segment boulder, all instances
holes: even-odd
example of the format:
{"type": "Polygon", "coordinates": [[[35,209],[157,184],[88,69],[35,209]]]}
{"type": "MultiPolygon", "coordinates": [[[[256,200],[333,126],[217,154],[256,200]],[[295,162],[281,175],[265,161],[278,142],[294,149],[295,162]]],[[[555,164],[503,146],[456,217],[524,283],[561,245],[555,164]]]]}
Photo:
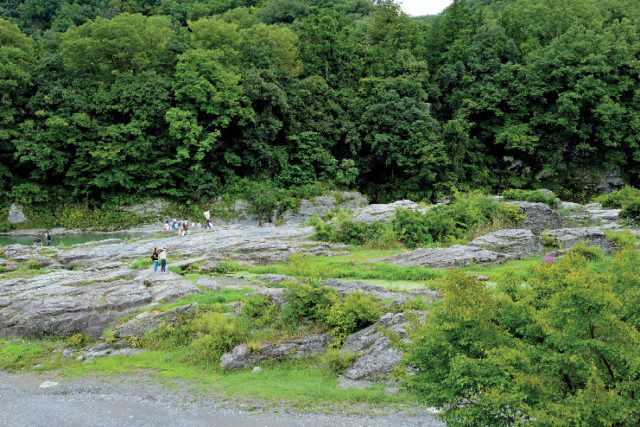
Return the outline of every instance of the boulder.
{"type": "Polygon", "coordinates": [[[321,216],[339,207],[348,210],[355,210],[368,205],[368,200],[359,193],[355,192],[333,192],[325,196],[319,196],[312,199],[302,199],[296,213],[288,212],[283,216],[283,220],[294,221],[303,221],[315,215],[321,216]]]}
{"type": "Polygon", "coordinates": [[[440,268],[451,268],[463,266],[467,266],[472,262],[481,265],[500,264],[514,258],[510,255],[504,254],[483,249],[476,246],[458,245],[454,245],[448,248],[421,248],[387,258],[381,261],[402,266],[422,266],[440,268]]]}
{"type": "Polygon", "coordinates": [[[507,202],[508,205],[519,205],[520,209],[520,213],[526,215],[521,227],[530,230],[539,235],[544,229],[555,229],[560,228],[564,225],[560,214],[543,203],[539,203],[519,201],[507,202]]]}
{"type": "Polygon", "coordinates": [[[288,276],[284,275],[272,274],[265,274],[261,276],[262,280],[268,283],[272,283],[279,284],[283,282],[298,283],[300,282],[295,278],[288,276]]]}
{"type": "Polygon", "coordinates": [[[478,247],[492,251],[513,256],[516,259],[521,259],[531,257],[542,253],[543,248],[538,237],[534,235],[532,231],[527,229],[504,229],[481,236],[473,240],[469,245],[478,247]]]}
{"type": "Polygon", "coordinates": [[[245,345],[236,346],[231,352],[224,354],[221,358],[221,366],[226,369],[231,370],[235,370],[258,364],[266,360],[282,360],[288,358],[297,358],[312,355],[322,354],[326,350],[331,340],[330,336],[326,334],[322,334],[289,341],[279,345],[267,343],[262,343],[258,349],[254,348],[250,349],[245,345]]]}
{"type": "Polygon", "coordinates": [[[7,221],[14,224],[28,222],[28,218],[26,216],[23,211],[23,207],[19,204],[14,203],[10,206],[7,221]]]}
{"type": "Polygon", "coordinates": [[[290,290],[282,288],[269,288],[265,287],[260,289],[255,292],[249,293],[244,295],[244,297],[247,297],[259,295],[267,296],[272,303],[278,306],[281,306],[287,302],[286,294],[290,290]]]}
{"type": "Polygon", "coordinates": [[[383,328],[396,334],[407,343],[407,336],[416,319],[419,323],[424,323],[425,319],[424,313],[418,312],[411,312],[407,313],[389,313],[383,316],[374,324],[347,337],[341,349],[354,353],[360,353],[360,357],[342,374],[350,380],[372,380],[389,379],[394,367],[402,358],[401,354],[397,349],[393,348],[388,338],[378,330],[383,328]]]}
{"type": "Polygon", "coordinates": [[[582,241],[591,246],[596,246],[602,248],[605,253],[609,253],[613,250],[617,250],[617,245],[607,237],[601,229],[594,227],[585,227],[581,228],[566,228],[550,230],[542,234],[543,236],[547,236],[553,239],[561,249],[569,249],[582,241]]]}

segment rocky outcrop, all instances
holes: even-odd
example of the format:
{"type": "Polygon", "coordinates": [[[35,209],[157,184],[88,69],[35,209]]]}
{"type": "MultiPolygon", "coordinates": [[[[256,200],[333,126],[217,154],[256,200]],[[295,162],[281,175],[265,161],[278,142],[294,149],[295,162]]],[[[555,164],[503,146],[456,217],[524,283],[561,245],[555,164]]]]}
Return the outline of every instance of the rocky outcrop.
{"type": "Polygon", "coordinates": [[[359,193],[355,192],[334,192],[328,195],[316,197],[312,199],[302,199],[296,213],[288,212],[283,216],[283,220],[303,221],[315,215],[321,216],[339,207],[344,209],[353,211],[364,207],[369,204],[368,200],[359,193]]]}
{"type": "Polygon", "coordinates": [[[408,313],[389,313],[383,316],[374,324],[351,335],[345,340],[342,349],[353,353],[360,353],[360,357],[342,374],[350,380],[376,380],[389,378],[395,366],[402,358],[401,354],[397,349],[393,348],[389,339],[379,331],[381,327],[396,334],[406,342],[408,333],[415,323],[414,322],[424,323],[425,317],[424,313],[416,312],[408,313]]]}
{"type": "Polygon", "coordinates": [[[544,229],[554,229],[561,228],[563,225],[562,217],[559,213],[543,203],[539,203],[519,201],[507,202],[508,205],[518,205],[520,208],[520,213],[526,215],[520,227],[530,230],[536,234],[540,234],[544,229]]]}
{"type": "Polygon", "coordinates": [[[26,216],[23,211],[23,207],[20,205],[15,203],[10,206],[7,221],[14,224],[28,222],[28,218],[26,216]]]}
{"type": "Polygon", "coordinates": [[[503,263],[514,258],[510,255],[504,254],[483,249],[476,246],[458,245],[454,245],[448,248],[421,248],[387,258],[381,261],[403,266],[422,266],[438,268],[449,268],[467,266],[472,262],[481,265],[485,265],[503,263]]]}
{"type": "Polygon", "coordinates": [[[202,292],[190,282],[182,280],[180,276],[170,273],[153,275],[150,271],[136,272],[129,269],[117,269],[115,270],[102,270],[98,275],[95,271],[75,270],[57,270],[50,273],[30,278],[23,278],[0,281],[0,336],[19,335],[31,337],[48,335],[69,336],[80,332],[93,337],[99,337],[103,331],[121,317],[158,301],[171,302],[188,295],[202,292]]]}
{"type": "Polygon", "coordinates": [[[326,334],[315,335],[304,338],[292,340],[279,345],[267,343],[263,343],[257,348],[249,348],[245,345],[236,346],[231,352],[224,354],[221,358],[221,365],[224,369],[235,370],[250,366],[255,365],[267,360],[282,360],[288,358],[298,358],[310,355],[315,355],[323,353],[328,347],[331,340],[330,336],[326,334]]]}
{"type": "Polygon", "coordinates": [[[395,292],[379,286],[371,285],[361,281],[351,281],[347,282],[336,279],[329,279],[322,282],[324,286],[332,288],[343,296],[355,292],[360,292],[372,297],[382,300],[392,300],[393,302],[402,303],[409,299],[413,299],[418,296],[422,297],[426,303],[431,304],[434,300],[441,299],[443,295],[439,292],[428,289],[415,289],[408,292],[395,292]]]}
{"type": "Polygon", "coordinates": [[[385,222],[390,222],[395,216],[397,210],[402,209],[419,211],[423,213],[427,211],[430,208],[421,208],[419,204],[409,200],[402,200],[387,204],[372,204],[365,207],[354,212],[353,221],[370,224],[376,221],[385,222]]]}
{"type": "Polygon", "coordinates": [[[481,236],[473,240],[469,245],[475,246],[492,251],[512,256],[516,259],[522,259],[537,255],[543,252],[543,248],[538,237],[534,235],[532,231],[527,229],[504,229],[481,236]]]}
{"type": "Polygon", "coordinates": [[[174,326],[184,317],[192,314],[199,305],[194,303],[178,307],[164,312],[156,310],[146,311],[141,313],[124,323],[115,325],[113,331],[115,337],[120,338],[143,338],[146,334],[155,330],[163,323],[174,326]]]}
{"type": "Polygon", "coordinates": [[[143,217],[152,217],[159,218],[163,213],[167,211],[170,205],[169,202],[163,199],[152,199],[144,203],[135,205],[127,206],[122,207],[121,210],[137,214],[143,217]]]}
{"type": "Polygon", "coordinates": [[[594,227],[585,227],[581,228],[565,228],[546,231],[543,235],[553,239],[559,248],[566,250],[574,246],[582,241],[591,246],[596,246],[602,248],[605,253],[609,253],[613,250],[617,250],[617,245],[607,237],[601,229],[594,227]]]}

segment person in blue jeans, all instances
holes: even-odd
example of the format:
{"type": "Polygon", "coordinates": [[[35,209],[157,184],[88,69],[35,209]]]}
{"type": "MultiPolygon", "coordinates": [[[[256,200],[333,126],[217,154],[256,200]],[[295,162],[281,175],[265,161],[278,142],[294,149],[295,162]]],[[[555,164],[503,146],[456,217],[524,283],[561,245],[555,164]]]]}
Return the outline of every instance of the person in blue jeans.
{"type": "Polygon", "coordinates": [[[161,265],[161,273],[165,273],[166,271],[166,266],[167,262],[166,257],[167,255],[166,248],[162,248],[159,253],[159,258],[161,265]]]}
{"type": "Polygon", "coordinates": [[[154,247],[154,252],[152,256],[152,260],[154,261],[154,272],[157,272],[158,268],[159,258],[159,254],[157,246],[155,249],[154,247]]]}

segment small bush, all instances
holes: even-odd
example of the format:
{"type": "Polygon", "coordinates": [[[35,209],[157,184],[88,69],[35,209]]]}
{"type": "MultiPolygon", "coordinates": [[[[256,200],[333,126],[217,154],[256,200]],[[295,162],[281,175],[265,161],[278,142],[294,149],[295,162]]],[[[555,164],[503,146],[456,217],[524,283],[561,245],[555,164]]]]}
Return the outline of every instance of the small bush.
{"type": "Polygon", "coordinates": [[[341,345],[347,336],[374,323],[381,316],[381,309],[376,300],[359,292],[347,294],[343,300],[338,302],[332,306],[327,317],[326,322],[332,328],[331,333],[334,337],[334,345],[341,345]]]}
{"type": "Polygon", "coordinates": [[[347,351],[333,348],[329,348],[320,358],[320,363],[323,369],[336,375],[341,375],[347,368],[353,364],[358,355],[347,351]]]}
{"type": "Polygon", "coordinates": [[[215,268],[215,271],[220,274],[227,274],[238,271],[242,271],[243,267],[238,264],[234,262],[219,262],[215,268]]]}
{"type": "Polygon", "coordinates": [[[620,217],[629,219],[635,222],[640,221],[640,200],[636,200],[629,203],[624,207],[620,213],[620,217]]]}
{"type": "Polygon", "coordinates": [[[549,196],[539,190],[508,189],[504,191],[501,195],[507,200],[525,201],[532,202],[538,202],[547,204],[550,207],[555,209],[558,204],[558,199],[554,196],[549,196]]]}
{"type": "Polygon", "coordinates": [[[256,295],[246,298],[243,302],[242,307],[240,311],[239,320],[246,329],[258,329],[263,328],[276,322],[278,317],[279,311],[278,307],[272,303],[269,297],[264,295],[256,295]]]}
{"type": "Polygon", "coordinates": [[[25,262],[25,266],[29,269],[34,270],[36,270],[40,268],[40,264],[38,260],[34,259],[30,259],[25,262]]]}
{"type": "Polygon", "coordinates": [[[66,345],[77,350],[81,349],[91,343],[93,340],[89,337],[81,333],[77,333],[66,339],[66,345]]]}
{"type": "Polygon", "coordinates": [[[287,302],[282,306],[281,313],[281,319],[284,328],[289,330],[297,328],[304,319],[313,322],[323,322],[327,316],[331,307],[337,299],[337,293],[332,289],[317,285],[305,284],[297,284],[291,287],[291,291],[286,294],[287,302]]]}
{"type": "Polygon", "coordinates": [[[624,209],[632,203],[635,202],[640,202],[640,190],[630,186],[625,186],[620,190],[607,194],[602,195],[595,199],[597,202],[601,203],[603,207],[618,209],[624,209]]]}
{"type": "Polygon", "coordinates": [[[570,250],[572,253],[577,254],[589,260],[594,260],[601,259],[603,256],[602,249],[598,247],[588,245],[584,242],[579,242],[577,245],[573,246],[570,250]]]}
{"type": "Polygon", "coordinates": [[[204,312],[192,320],[192,329],[197,333],[197,337],[191,344],[192,356],[194,361],[208,365],[217,364],[223,354],[242,342],[246,339],[246,334],[234,320],[220,313],[212,312],[204,312]]]}

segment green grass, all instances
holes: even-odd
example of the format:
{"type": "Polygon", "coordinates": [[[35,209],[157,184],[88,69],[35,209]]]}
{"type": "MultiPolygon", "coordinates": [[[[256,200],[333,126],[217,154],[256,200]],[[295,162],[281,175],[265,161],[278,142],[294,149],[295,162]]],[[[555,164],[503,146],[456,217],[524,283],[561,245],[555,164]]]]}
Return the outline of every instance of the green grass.
{"type": "Polygon", "coordinates": [[[168,351],[150,351],[131,356],[119,356],[108,358],[99,358],[87,363],[69,361],[61,370],[62,376],[79,376],[96,375],[115,376],[141,372],[147,372],[156,377],[164,379],[179,379],[191,381],[193,388],[209,392],[214,392],[228,398],[255,398],[265,402],[306,409],[337,409],[356,404],[373,404],[377,405],[412,404],[418,402],[415,396],[403,393],[393,396],[384,393],[384,386],[378,385],[365,389],[340,389],[334,374],[319,367],[319,358],[315,357],[277,362],[261,363],[262,371],[254,374],[249,370],[227,372],[219,368],[207,368],[182,362],[184,355],[184,348],[168,351]]]}
{"type": "Polygon", "coordinates": [[[13,340],[0,341],[0,369],[13,371],[33,368],[44,357],[52,355],[57,346],[61,345],[62,341],[58,339],[53,339],[49,340],[19,340],[12,342],[13,340]]]}
{"type": "Polygon", "coordinates": [[[193,294],[169,304],[163,305],[160,310],[164,311],[184,305],[195,303],[203,307],[212,306],[216,307],[220,304],[226,304],[232,302],[244,300],[244,295],[254,291],[251,289],[245,288],[243,289],[225,289],[218,291],[207,291],[200,294],[193,294]]]}
{"type": "Polygon", "coordinates": [[[4,272],[0,271],[0,279],[7,280],[17,278],[24,278],[26,279],[49,273],[51,271],[46,268],[41,269],[37,269],[25,267],[20,267],[15,270],[10,272],[4,272]]]}
{"type": "Polygon", "coordinates": [[[372,260],[381,259],[403,252],[397,249],[389,250],[376,250],[360,248],[350,248],[350,254],[331,257],[292,256],[288,261],[268,266],[260,266],[249,269],[249,273],[256,274],[281,274],[290,276],[300,279],[323,279],[334,278],[358,280],[364,280],[368,279],[386,281],[419,281],[432,279],[445,276],[445,271],[423,267],[403,267],[372,260]]]}

